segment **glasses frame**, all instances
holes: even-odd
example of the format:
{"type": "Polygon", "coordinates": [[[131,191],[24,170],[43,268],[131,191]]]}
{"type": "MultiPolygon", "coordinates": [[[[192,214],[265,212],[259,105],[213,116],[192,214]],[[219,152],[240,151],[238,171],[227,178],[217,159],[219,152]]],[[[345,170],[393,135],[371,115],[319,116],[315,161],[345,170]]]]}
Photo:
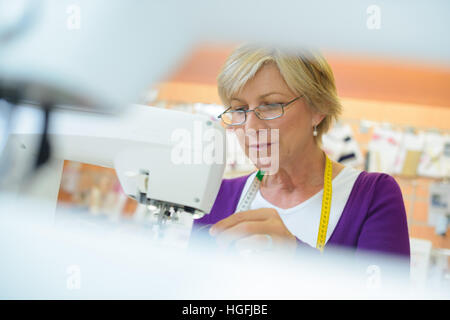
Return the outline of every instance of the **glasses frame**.
{"type": "Polygon", "coordinates": [[[233,107],[229,107],[217,117],[217,118],[222,120],[226,125],[231,126],[236,126],[244,124],[247,120],[247,113],[251,112],[255,112],[255,115],[261,120],[271,120],[279,118],[284,115],[284,109],[289,105],[301,98],[304,96],[302,95],[301,95],[297,97],[288,102],[283,104],[278,104],[281,105],[282,110],[281,114],[275,117],[269,118],[262,118],[254,111],[263,106],[272,105],[274,104],[261,105],[257,107],[256,107],[252,110],[239,110],[231,111],[229,110],[233,107]],[[224,121],[222,117],[225,113],[230,113],[232,112],[237,112],[244,113],[244,121],[236,124],[229,124],[224,121]]]}

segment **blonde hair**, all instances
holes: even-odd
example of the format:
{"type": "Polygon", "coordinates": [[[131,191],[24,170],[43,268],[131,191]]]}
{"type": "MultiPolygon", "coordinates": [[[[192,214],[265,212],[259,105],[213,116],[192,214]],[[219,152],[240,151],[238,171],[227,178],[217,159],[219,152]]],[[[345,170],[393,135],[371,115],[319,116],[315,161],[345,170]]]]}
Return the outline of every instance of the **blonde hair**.
{"type": "Polygon", "coordinates": [[[239,47],[229,56],[217,78],[218,84],[218,93],[224,105],[229,106],[234,95],[240,91],[250,79],[252,79],[260,68],[265,64],[270,62],[275,63],[284,79],[290,90],[299,95],[303,95],[308,105],[312,110],[325,115],[324,119],[320,123],[317,127],[318,134],[315,138],[316,143],[320,144],[322,135],[329,130],[333,122],[337,120],[342,111],[342,106],[337,95],[333,73],[329,65],[323,56],[316,52],[312,52],[305,50],[297,51],[294,53],[266,47],[253,45],[244,45],[239,47]]]}

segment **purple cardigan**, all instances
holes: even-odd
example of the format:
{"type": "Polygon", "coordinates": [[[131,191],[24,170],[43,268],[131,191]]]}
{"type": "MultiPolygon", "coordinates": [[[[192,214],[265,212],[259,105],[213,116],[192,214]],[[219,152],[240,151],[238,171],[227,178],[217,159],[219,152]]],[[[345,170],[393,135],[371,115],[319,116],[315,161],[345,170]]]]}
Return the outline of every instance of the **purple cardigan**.
{"type": "MultiPolygon", "coordinates": [[[[334,230],[325,247],[338,246],[350,247],[356,250],[369,251],[406,256],[409,258],[410,252],[409,239],[406,214],[401,191],[393,177],[382,173],[370,173],[362,171],[356,180],[341,216],[334,230]]],[[[236,178],[223,180],[214,204],[210,213],[194,222],[194,227],[199,227],[206,224],[213,224],[229,216],[235,212],[239,200],[246,181],[249,175],[236,178]]],[[[308,246],[307,244],[297,241],[303,245],[308,246]]]]}

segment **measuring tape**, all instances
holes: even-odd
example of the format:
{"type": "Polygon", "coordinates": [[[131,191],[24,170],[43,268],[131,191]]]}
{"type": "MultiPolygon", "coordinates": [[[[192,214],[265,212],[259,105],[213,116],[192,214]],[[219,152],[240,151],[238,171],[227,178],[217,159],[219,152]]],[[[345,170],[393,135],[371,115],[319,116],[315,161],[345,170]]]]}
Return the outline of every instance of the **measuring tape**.
{"type": "Polygon", "coordinates": [[[264,175],[264,171],[258,170],[258,171],[255,178],[252,182],[248,190],[245,195],[238,204],[236,212],[246,211],[250,209],[250,206],[254,199],[260,186],[262,180],[264,175]]]}
{"type": "MultiPolygon", "coordinates": [[[[322,202],[321,214],[318,234],[316,248],[323,252],[326,240],[326,236],[328,227],[329,217],[331,205],[332,193],[332,163],[330,159],[325,154],[326,160],[324,178],[324,186],[322,202]]],[[[264,175],[264,171],[259,170],[256,175],[249,188],[245,195],[238,204],[236,212],[246,211],[250,209],[251,204],[253,201],[259,189],[262,180],[264,175]]]]}
{"type": "Polygon", "coordinates": [[[332,164],[330,159],[326,155],[326,161],[324,177],[324,183],[322,203],[320,223],[319,224],[319,228],[316,246],[316,248],[323,252],[325,244],[330,212],[332,195],[332,164]]]}

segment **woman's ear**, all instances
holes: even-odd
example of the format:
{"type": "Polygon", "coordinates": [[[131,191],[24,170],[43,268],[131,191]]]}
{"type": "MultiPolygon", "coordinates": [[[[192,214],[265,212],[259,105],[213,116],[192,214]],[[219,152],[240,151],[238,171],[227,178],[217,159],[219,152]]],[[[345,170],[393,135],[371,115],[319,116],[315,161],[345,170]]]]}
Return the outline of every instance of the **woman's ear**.
{"type": "Polygon", "coordinates": [[[318,126],[323,120],[326,116],[326,115],[318,113],[314,113],[312,119],[312,126],[318,126]]]}

